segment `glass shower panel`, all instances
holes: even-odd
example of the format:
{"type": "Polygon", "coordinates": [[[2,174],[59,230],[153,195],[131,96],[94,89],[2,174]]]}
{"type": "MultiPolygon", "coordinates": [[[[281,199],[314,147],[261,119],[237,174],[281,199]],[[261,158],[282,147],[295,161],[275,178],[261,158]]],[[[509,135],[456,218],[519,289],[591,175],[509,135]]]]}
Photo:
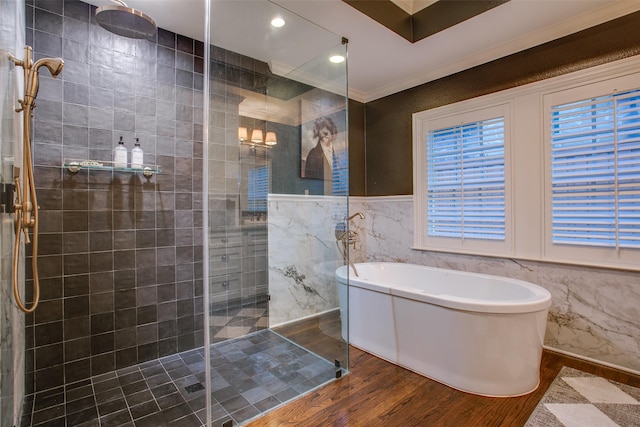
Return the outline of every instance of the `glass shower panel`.
{"type": "Polygon", "coordinates": [[[346,226],[348,188],[346,62],[330,63],[328,58],[339,54],[346,58],[345,40],[267,1],[211,1],[210,65],[207,156],[206,160],[208,249],[206,264],[210,353],[211,420],[214,427],[231,420],[239,425],[343,374],[348,366],[346,337],[342,337],[337,283],[333,271],[344,262],[335,234],[346,226]],[[284,18],[284,27],[272,27],[272,18],[284,18]]]}
{"type": "MultiPolygon", "coordinates": [[[[298,134],[294,147],[277,147],[273,150],[274,160],[272,190],[269,199],[269,255],[270,327],[277,333],[344,368],[348,366],[346,326],[347,291],[340,292],[334,273],[336,268],[347,262],[348,248],[348,146],[346,74],[347,40],[343,39],[333,46],[319,53],[316,57],[283,76],[296,84],[299,92],[295,97],[298,104],[297,128],[298,134]],[[345,320],[343,329],[340,311],[341,306],[345,320]],[[287,164],[296,166],[291,171],[287,164]]],[[[266,91],[276,92],[280,89],[276,86],[266,91]]]]}
{"type": "MultiPolygon", "coordinates": [[[[13,303],[12,286],[13,275],[12,270],[14,229],[13,216],[3,205],[0,214],[0,249],[1,253],[0,270],[0,427],[19,425],[20,410],[24,393],[24,317],[13,303]]],[[[24,44],[24,2],[17,0],[1,0],[0,5],[0,121],[1,125],[0,136],[0,173],[3,191],[13,182],[13,172],[14,158],[21,159],[21,152],[14,153],[14,147],[18,147],[21,135],[21,116],[14,111],[17,102],[15,94],[19,93],[21,73],[16,71],[12,63],[8,58],[8,52],[21,57],[24,44]]],[[[22,276],[20,283],[25,283],[22,276]]]]}

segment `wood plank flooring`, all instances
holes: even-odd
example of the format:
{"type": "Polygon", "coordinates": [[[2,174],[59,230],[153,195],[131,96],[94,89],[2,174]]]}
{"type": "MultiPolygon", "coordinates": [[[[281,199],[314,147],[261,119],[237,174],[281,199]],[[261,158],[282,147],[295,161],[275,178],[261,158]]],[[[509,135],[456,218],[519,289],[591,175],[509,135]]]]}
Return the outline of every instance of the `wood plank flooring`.
{"type": "MultiPolygon", "coordinates": [[[[341,378],[261,417],[248,425],[252,427],[289,426],[348,426],[352,427],[367,426],[448,426],[465,427],[523,426],[539,401],[561,368],[565,365],[634,386],[640,387],[640,377],[545,350],[543,354],[541,369],[541,383],[537,390],[525,396],[513,398],[488,398],[461,392],[397,366],[355,348],[350,347],[350,373],[341,378]]],[[[277,332],[319,354],[333,358],[336,353],[344,352],[344,344],[336,340],[336,329],[327,328],[327,319],[320,318],[303,322],[297,325],[276,329],[277,332]]]]}

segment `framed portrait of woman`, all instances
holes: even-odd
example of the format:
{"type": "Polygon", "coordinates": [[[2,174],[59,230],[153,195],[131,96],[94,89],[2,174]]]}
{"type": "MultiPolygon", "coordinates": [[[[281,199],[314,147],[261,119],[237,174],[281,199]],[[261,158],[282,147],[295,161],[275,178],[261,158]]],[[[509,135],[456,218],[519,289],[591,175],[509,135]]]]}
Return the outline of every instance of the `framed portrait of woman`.
{"type": "Polygon", "coordinates": [[[343,107],[338,111],[323,115],[314,114],[313,103],[302,101],[301,106],[301,167],[300,176],[303,178],[323,180],[332,180],[332,173],[336,163],[336,157],[345,150],[346,138],[343,107]]]}

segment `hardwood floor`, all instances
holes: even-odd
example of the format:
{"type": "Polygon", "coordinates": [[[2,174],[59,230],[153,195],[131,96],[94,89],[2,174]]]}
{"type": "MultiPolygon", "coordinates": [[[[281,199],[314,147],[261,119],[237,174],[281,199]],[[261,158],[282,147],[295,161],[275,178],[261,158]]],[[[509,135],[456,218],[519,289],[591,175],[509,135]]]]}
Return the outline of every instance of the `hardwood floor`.
{"type": "MultiPolygon", "coordinates": [[[[287,426],[403,426],[457,426],[491,426],[523,426],[562,366],[569,366],[640,388],[640,377],[545,350],[543,354],[541,368],[541,383],[537,390],[525,396],[512,398],[486,398],[458,391],[382,360],[358,349],[350,347],[350,373],[343,377],[261,417],[248,425],[252,427],[287,426]]],[[[336,339],[335,329],[327,335],[326,319],[319,318],[306,321],[298,325],[277,329],[277,332],[319,354],[333,354],[340,350],[344,353],[344,343],[340,344],[336,339]]]]}

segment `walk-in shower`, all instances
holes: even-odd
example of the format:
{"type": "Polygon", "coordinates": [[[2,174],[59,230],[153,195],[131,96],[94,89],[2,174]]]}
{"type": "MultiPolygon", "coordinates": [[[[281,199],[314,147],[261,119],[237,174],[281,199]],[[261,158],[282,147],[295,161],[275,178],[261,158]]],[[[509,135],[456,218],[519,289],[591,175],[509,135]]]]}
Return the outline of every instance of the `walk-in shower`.
{"type": "MultiPolygon", "coordinates": [[[[36,250],[20,251],[17,278],[27,308],[38,298],[32,286],[39,280],[39,308],[25,316],[5,297],[0,305],[1,427],[46,425],[239,425],[347,373],[348,347],[341,335],[341,322],[334,270],[344,262],[336,247],[335,224],[348,218],[348,166],[346,63],[334,64],[328,58],[338,54],[346,57],[347,41],[267,1],[126,2],[89,1],[12,0],[0,3],[3,28],[8,15],[14,17],[15,39],[1,33],[2,50],[16,54],[25,45],[33,46],[33,67],[40,68],[37,105],[30,118],[33,179],[38,195],[38,235],[38,280],[32,271],[36,250]],[[305,163],[319,141],[312,128],[316,122],[332,123],[331,150],[325,150],[323,178],[305,176],[305,163]],[[154,172],[148,177],[138,168],[111,167],[114,148],[120,139],[129,151],[137,140],[154,172]],[[111,24],[126,16],[144,25],[140,32],[111,28],[102,20],[112,8],[126,8],[128,15],[110,16],[111,24]],[[249,135],[263,133],[262,143],[243,144],[241,128],[249,135]],[[69,171],[70,158],[84,162],[79,170],[69,171]],[[271,26],[274,16],[284,20],[284,26],[271,26]]],[[[13,182],[14,153],[19,156],[23,125],[13,109],[34,87],[4,53],[0,65],[3,77],[2,164],[3,190],[13,182]]],[[[2,213],[2,284],[14,276],[4,261],[14,253],[4,236],[14,237],[14,214],[2,213]]],[[[27,206],[23,189],[19,205],[27,206]]]]}

